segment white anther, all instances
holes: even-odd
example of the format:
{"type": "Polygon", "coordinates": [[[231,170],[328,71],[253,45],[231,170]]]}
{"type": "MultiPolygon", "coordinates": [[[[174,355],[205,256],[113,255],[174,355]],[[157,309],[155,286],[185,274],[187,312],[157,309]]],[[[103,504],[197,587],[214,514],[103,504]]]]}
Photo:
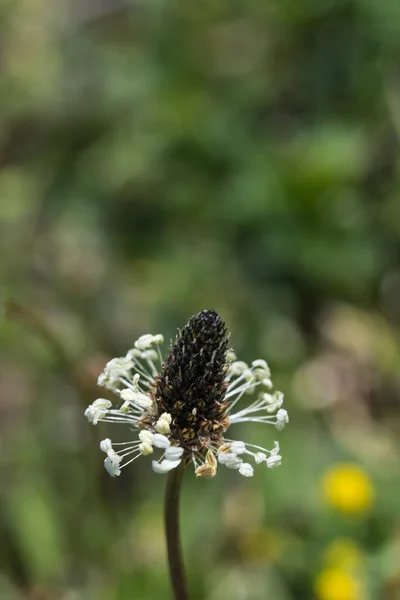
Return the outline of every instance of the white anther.
{"type": "Polygon", "coordinates": [[[161,434],[166,434],[170,432],[170,425],[168,421],[165,417],[161,416],[158,420],[155,426],[156,431],[161,434]]]}
{"type": "Polygon", "coordinates": [[[151,361],[156,360],[158,359],[158,355],[156,351],[152,349],[148,349],[150,350],[146,350],[141,353],[141,358],[144,360],[151,361]]]}
{"type": "Polygon", "coordinates": [[[122,400],[130,402],[134,401],[136,394],[137,393],[133,390],[128,388],[121,390],[120,395],[122,399],[122,400]]]}
{"type": "Polygon", "coordinates": [[[85,415],[89,421],[95,425],[107,414],[108,410],[113,404],[108,400],[100,398],[90,405],[88,407],[85,411],[85,415]]]}
{"type": "Polygon", "coordinates": [[[252,466],[248,463],[242,463],[239,468],[239,472],[242,476],[247,477],[252,477],[254,473],[254,470],[252,466]]]}
{"type": "Polygon", "coordinates": [[[141,454],[146,455],[153,453],[153,447],[150,443],[144,442],[142,442],[139,446],[139,450],[141,454]]]}
{"type": "Polygon", "coordinates": [[[184,450],[183,448],[176,446],[170,446],[166,449],[165,454],[165,458],[169,460],[176,460],[181,458],[183,454],[184,450]]]}
{"type": "Polygon", "coordinates": [[[278,455],[271,455],[271,456],[267,458],[267,466],[268,468],[272,468],[280,466],[282,461],[282,457],[281,456],[277,454],[278,455]]]}
{"type": "Polygon", "coordinates": [[[112,447],[112,443],[110,439],[108,437],[100,442],[100,449],[107,454],[111,451],[113,451],[112,447]]]}
{"type": "Polygon", "coordinates": [[[119,476],[121,472],[119,465],[122,459],[116,453],[108,457],[104,460],[104,465],[108,473],[113,477],[119,476]]]}
{"type": "Polygon", "coordinates": [[[169,447],[170,446],[170,442],[166,436],[158,433],[154,434],[152,442],[154,446],[158,448],[165,449],[169,447]]]}
{"type": "Polygon", "coordinates": [[[278,441],[274,441],[274,448],[270,451],[270,455],[273,456],[279,454],[280,446],[278,441]]]}
{"type": "Polygon", "coordinates": [[[246,452],[246,447],[244,442],[240,441],[234,441],[236,442],[232,442],[230,450],[232,453],[237,455],[242,454],[246,452]]]}
{"type": "Polygon", "coordinates": [[[175,468],[180,464],[181,460],[176,460],[172,461],[172,460],[165,459],[159,463],[156,461],[152,461],[152,467],[154,472],[160,474],[164,474],[171,470],[175,468]]]}
{"type": "Polygon", "coordinates": [[[217,453],[217,459],[220,464],[224,464],[226,465],[229,461],[235,459],[233,458],[237,458],[237,455],[233,454],[229,452],[225,452],[223,453],[217,453]]]}
{"type": "Polygon", "coordinates": [[[150,408],[153,403],[152,399],[148,396],[138,391],[134,391],[128,388],[123,390],[122,390],[120,394],[122,399],[128,402],[134,403],[142,408],[150,408]]]}
{"type": "Polygon", "coordinates": [[[260,464],[267,461],[267,456],[265,453],[259,452],[254,455],[254,456],[256,464],[260,464]]]}
{"type": "Polygon", "coordinates": [[[125,401],[121,406],[119,410],[120,412],[124,414],[128,414],[129,412],[130,407],[130,403],[129,401],[125,401]]]}
{"type": "Polygon", "coordinates": [[[269,394],[264,394],[264,398],[269,397],[268,401],[269,405],[266,409],[269,413],[275,412],[276,410],[281,408],[283,404],[284,396],[282,392],[277,391],[273,395],[269,394]]]}
{"type": "Polygon", "coordinates": [[[279,409],[276,415],[276,421],[275,426],[278,431],[281,431],[289,421],[288,412],[284,409],[279,409]]]}
{"type": "Polygon", "coordinates": [[[236,360],[237,358],[237,357],[234,351],[231,349],[230,351],[229,349],[226,355],[228,361],[232,362],[236,360]]]}
{"type": "Polygon", "coordinates": [[[228,371],[229,373],[230,374],[234,376],[239,376],[243,374],[244,372],[249,370],[248,364],[242,361],[235,361],[230,364],[228,371]]]}
{"type": "Polygon", "coordinates": [[[135,348],[139,349],[139,350],[143,351],[148,348],[153,344],[155,340],[155,336],[151,334],[146,334],[141,336],[140,336],[138,340],[134,343],[135,348]]]}
{"type": "Polygon", "coordinates": [[[231,455],[231,456],[225,463],[226,466],[231,469],[239,469],[240,467],[243,463],[242,459],[241,459],[236,455],[231,455]]]}
{"type": "Polygon", "coordinates": [[[141,430],[138,436],[141,441],[147,444],[152,444],[152,442],[154,435],[153,433],[147,430],[141,430]]]}
{"type": "Polygon", "coordinates": [[[264,370],[270,370],[266,361],[262,359],[257,359],[253,361],[252,362],[252,366],[255,368],[260,368],[264,370]]]}

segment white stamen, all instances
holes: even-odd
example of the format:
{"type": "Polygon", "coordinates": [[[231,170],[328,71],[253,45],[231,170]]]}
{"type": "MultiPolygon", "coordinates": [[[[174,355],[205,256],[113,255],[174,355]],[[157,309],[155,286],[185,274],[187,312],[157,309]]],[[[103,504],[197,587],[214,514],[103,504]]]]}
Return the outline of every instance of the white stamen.
{"type": "Polygon", "coordinates": [[[138,436],[141,441],[148,444],[152,444],[152,442],[154,434],[151,432],[147,430],[141,430],[138,436]]]}
{"type": "Polygon", "coordinates": [[[139,450],[141,454],[146,455],[152,454],[153,452],[153,447],[150,443],[142,442],[139,446],[139,450]]]}
{"type": "Polygon", "coordinates": [[[233,362],[232,362],[228,369],[228,373],[232,376],[238,376],[243,375],[245,371],[249,370],[249,366],[243,361],[235,361],[233,362]]]}
{"type": "Polygon", "coordinates": [[[156,351],[152,349],[148,350],[146,350],[141,353],[141,358],[146,361],[149,362],[150,362],[153,360],[157,360],[158,356],[156,351]]]}
{"type": "Polygon", "coordinates": [[[107,454],[108,454],[109,451],[112,451],[112,444],[110,439],[108,437],[100,442],[100,449],[107,454]]]}
{"type": "Polygon", "coordinates": [[[224,464],[226,465],[229,461],[234,459],[237,458],[237,455],[235,455],[229,452],[227,452],[223,453],[217,454],[217,459],[220,464],[224,464]]]}
{"type": "Polygon", "coordinates": [[[278,431],[281,431],[289,421],[288,412],[284,409],[279,409],[276,416],[276,422],[275,426],[278,431]]]}
{"type": "Polygon", "coordinates": [[[120,410],[121,413],[128,414],[130,410],[130,403],[129,401],[125,401],[121,406],[119,410],[120,410]]]}
{"type": "Polygon", "coordinates": [[[267,461],[267,456],[266,454],[262,452],[258,452],[257,454],[256,452],[254,456],[256,464],[260,464],[267,461]]]}
{"type": "Polygon", "coordinates": [[[237,357],[235,353],[231,348],[227,353],[227,360],[231,362],[236,361],[237,357]]]}
{"type": "Polygon", "coordinates": [[[158,433],[153,435],[153,445],[157,447],[158,448],[166,449],[170,446],[170,442],[166,436],[158,433]]]}
{"type": "Polygon", "coordinates": [[[136,392],[131,389],[126,389],[121,391],[121,397],[122,399],[135,404],[142,408],[146,409],[151,407],[154,401],[147,395],[140,392],[136,392]]]}
{"type": "Polygon", "coordinates": [[[254,473],[254,469],[253,468],[249,463],[243,463],[239,468],[239,472],[242,476],[247,477],[252,477],[254,473]]]}
{"type": "Polygon", "coordinates": [[[228,467],[226,468],[235,469],[239,469],[243,462],[237,455],[232,454],[224,464],[228,467]]]}
{"type": "Polygon", "coordinates": [[[104,418],[107,414],[109,409],[113,404],[108,400],[100,398],[87,407],[84,413],[90,423],[97,426],[98,421],[104,418]]]}
{"type": "Polygon", "coordinates": [[[107,456],[107,457],[104,461],[104,465],[108,473],[113,477],[119,476],[121,472],[121,470],[119,466],[121,461],[121,457],[120,457],[116,454],[112,455],[114,456],[107,456]]]}
{"type": "Polygon", "coordinates": [[[169,460],[176,460],[181,458],[183,454],[184,450],[183,448],[176,446],[170,446],[166,449],[165,454],[165,458],[169,460]]]}
{"type": "Polygon", "coordinates": [[[269,468],[273,468],[281,465],[282,459],[283,458],[279,455],[271,455],[271,456],[267,458],[267,467],[269,468]]]}
{"type": "Polygon", "coordinates": [[[156,461],[152,461],[152,465],[153,471],[159,474],[164,474],[171,470],[175,468],[180,464],[181,460],[171,460],[165,459],[159,463],[156,461]]]}
{"type": "Polygon", "coordinates": [[[156,431],[160,433],[161,434],[166,434],[170,432],[170,423],[171,421],[163,415],[167,415],[167,413],[164,413],[158,420],[155,426],[156,431]]]}
{"type": "Polygon", "coordinates": [[[246,447],[243,441],[236,441],[231,444],[231,448],[230,449],[232,453],[237,455],[242,454],[246,452],[246,447]]]}
{"type": "Polygon", "coordinates": [[[134,344],[135,348],[139,349],[139,350],[143,351],[151,346],[155,341],[155,336],[151,334],[146,334],[141,336],[136,340],[134,344]]]}
{"type": "Polygon", "coordinates": [[[253,361],[252,362],[252,367],[257,368],[261,368],[269,371],[269,369],[268,365],[266,361],[262,359],[257,359],[253,361]]]}

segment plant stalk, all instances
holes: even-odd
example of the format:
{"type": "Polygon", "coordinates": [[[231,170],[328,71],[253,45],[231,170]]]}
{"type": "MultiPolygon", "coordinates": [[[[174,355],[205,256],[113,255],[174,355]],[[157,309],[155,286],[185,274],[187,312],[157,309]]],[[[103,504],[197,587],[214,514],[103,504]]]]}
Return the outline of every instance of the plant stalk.
{"type": "Polygon", "coordinates": [[[182,461],[179,466],[168,473],[165,494],[164,517],[168,558],[169,572],[175,600],[188,600],[188,596],[180,540],[179,512],[180,493],[184,467],[182,461]]]}

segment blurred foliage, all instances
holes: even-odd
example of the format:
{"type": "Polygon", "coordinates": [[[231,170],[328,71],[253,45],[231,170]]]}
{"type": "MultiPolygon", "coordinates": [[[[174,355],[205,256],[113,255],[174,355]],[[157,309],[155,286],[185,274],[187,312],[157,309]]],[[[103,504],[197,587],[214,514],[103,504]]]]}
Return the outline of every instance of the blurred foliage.
{"type": "MultiPolygon", "coordinates": [[[[168,339],[195,311],[215,307],[231,327],[233,347],[246,361],[261,355],[270,361],[278,388],[285,391],[292,424],[280,436],[284,465],[242,482],[234,472],[220,473],[214,481],[197,481],[187,473],[183,502],[184,544],[192,599],[273,600],[397,600],[400,596],[399,444],[400,356],[400,187],[398,149],[400,130],[400,81],[398,72],[400,11],[397,0],[262,0],[236,1],[94,0],[87,2],[36,0],[4,0],[0,6],[0,229],[2,318],[0,328],[1,465],[0,596],[6,600],[115,600],[169,598],[162,526],[163,479],[153,475],[144,460],[115,482],[104,473],[98,443],[107,429],[90,427],[83,417],[83,408],[97,396],[95,380],[109,357],[123,355],[141,333],[161,331],[168,339]],[[362,478],[372,499],[361,513],[340,510],[362,478]],[[335,501],[326,502],[326,478],[343,463],[351,464],[344,480],[335,480],[335,501]],[[350,547],[356,560],[337,560],[346,557],[350,547]]],[[[256,428],[254,434],[262,437],[275,435],[256,428]]]]}

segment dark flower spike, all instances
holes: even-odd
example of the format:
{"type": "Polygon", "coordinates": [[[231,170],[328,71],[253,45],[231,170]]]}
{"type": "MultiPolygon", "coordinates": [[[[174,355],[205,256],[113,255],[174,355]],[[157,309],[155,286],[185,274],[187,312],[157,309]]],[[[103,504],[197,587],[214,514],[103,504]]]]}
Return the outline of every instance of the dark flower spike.
{"type": "Polygon", "coordinates": [[[228,335],[226,325],[214,310],[205,310],[190,319],[187,325],[178,334],[166,358],[160,375],[156,381],[155,399],[160,411],[169,413],[172,417],[171,434],[186,450],[196,452],[204,444],[208,445],[211,439],[216,440],[222,435],[224,420],[228,403],[224,401],[228,384],[226,380],[228,366],[227,361],[228,335]]]}
{"type": "Polygon", "coordinates": [[[98,398],[84,413],[94,425],[99,421],[127,423],[138,431],[137,440],[120,444],[112,444],[108,438],[101,442],[100,447],[106,453],[105,466],[110,475],[117,476],[125,466],[140,456],[153,454],[158,448],[163,452],[158,461],[152,460],[153,470],[158,473],[166,473],[181,464],[194,464],[196,476],[210,478],[216,474],[218,462],[236,470],[243,476],[253,476],[252,464],[243,461],[242,455],[250,455],[256,464],[265,463],[270,469],[281,464],[278,442],[272,450],[226,438],[225,433],[232,424],[250,421],[273,424],[280,431],[288,421],[287,411],[282,408],[283,394],[279,392],[271,393],[272,384],[267,363],[261,359],[253,361],[251,366],[237,360],[232,350],[228,349],[229,335],[225,323],[214,310],[205,310],[191,318],[178,334],[163,362],[159,346],[163,343],[163,336],[147,334],[139,338],[126,356],[110,360],[97,382],[116,393],[123,401],[119,409],[114,409],[110,401],[98,398]],[[256,398],[241,410],[232,412],[244,395],[256,393],[256,398]],[[116,451],[113,446],[121,446],[116,451]]]}

